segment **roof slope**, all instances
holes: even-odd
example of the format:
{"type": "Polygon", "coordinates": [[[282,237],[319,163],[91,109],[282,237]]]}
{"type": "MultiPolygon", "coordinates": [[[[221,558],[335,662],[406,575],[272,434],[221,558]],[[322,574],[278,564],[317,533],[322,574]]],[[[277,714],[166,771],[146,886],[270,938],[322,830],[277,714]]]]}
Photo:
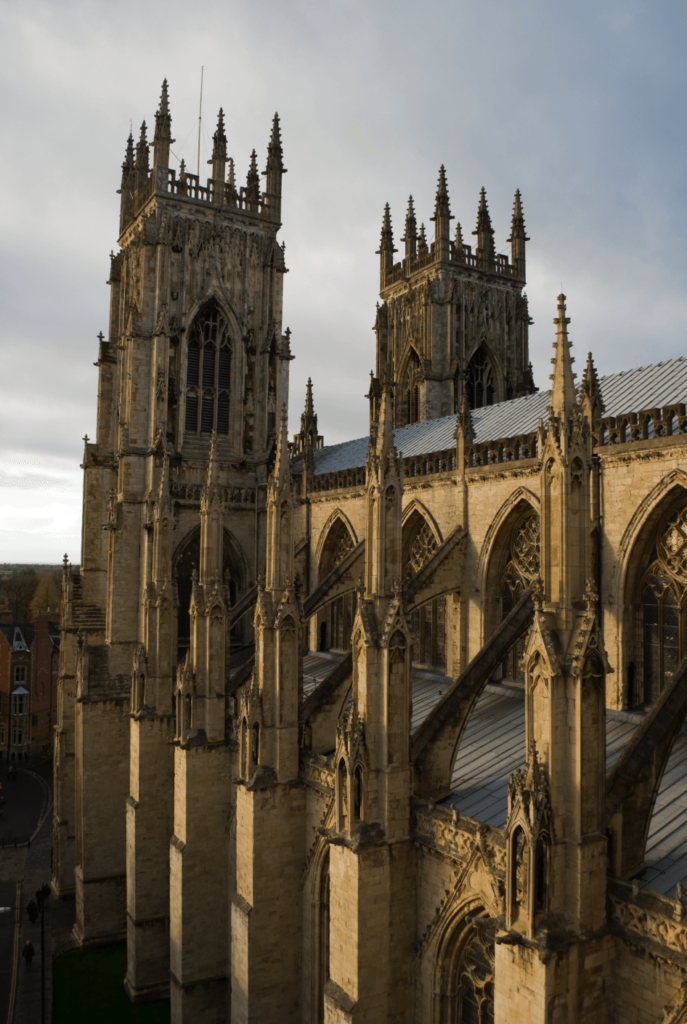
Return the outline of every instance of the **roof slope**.
{"type": "MultiPolygon", "coordinates": [[[[687,405],[687,356],[607,375],[599,379],[605,415],[612,416],[683,402],[687,405]]],[[[546,421],[551,392],[543,391],[525,397],[474,410],[472,414],[476,443],[535,432],[540,418],[546,421]]],[[[394,442],[400,454],[405,457],[427,454],[454,447],[455,415],[397,428],[394,432],[394,442]]],[[[313,451],[315,475],[362,467],[366,461],[369,437],[362,437],[313,451]]],[[[294,463],[294,473],[300,474],[300,459],[294,463]]]]}

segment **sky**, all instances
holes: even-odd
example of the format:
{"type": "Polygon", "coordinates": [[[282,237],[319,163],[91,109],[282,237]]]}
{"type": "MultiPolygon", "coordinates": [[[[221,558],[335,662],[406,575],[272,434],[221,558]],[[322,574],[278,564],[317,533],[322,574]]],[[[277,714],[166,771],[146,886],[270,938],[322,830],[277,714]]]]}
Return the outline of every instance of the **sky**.
{"type": "Polygon", "coordinates": [[[286,242],[285,319],[292,332],[290,430],[297,430],[308,376],[312,376],[321,433],[328,444],[367,433],[367,382],[374,363],[374,320],[379,280],[378,244],[384,203],[390,202],[397,245],[410,192],[425,224],[432,214],[439,165],[445,164],[452,210],[471,242],[481,185],[487,192],[498,252],[507,252],[513,193],[520,187],[529,237],[527,290],[531,317],[530,350],[537,385],[547,388],[558,291],[567,294],[570,334],[580,368],[590,349],[601,374],[685,354],[687,201],[685,112],[687,7],[681,0],[488,0],[261,0],[133,2],[0,0],[0,129],[0,563],[80,561],[83,435],[95,436],[97,333],[107,330],[109,253],[117,244],[121,166],[130,125],[153,124],[163,78],[168,77],[176,158],[196,165],[201,67],[204,81],[201,165],[208,159],[218,108],[224,107],[230,154],[243,181],[253,146],[264,166],[273,113],[280,113],[286,167],[281,238],[286,242]]]}

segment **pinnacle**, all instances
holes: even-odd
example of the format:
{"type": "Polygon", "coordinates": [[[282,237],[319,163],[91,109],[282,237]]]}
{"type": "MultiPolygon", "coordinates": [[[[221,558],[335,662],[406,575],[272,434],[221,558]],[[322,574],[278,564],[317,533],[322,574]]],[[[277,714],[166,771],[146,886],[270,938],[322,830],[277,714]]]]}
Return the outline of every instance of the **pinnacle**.
{"type": "Polygon", "coordinates": [[[516,189],[513,206],[513,210],[511,232],[511,236],[506,240],[511,243],[518,234],[525,241],[530,241],[526,234],[520,189],[516,189]]]}
{"type": "Polygon", "coordinates": [[[567,329],[570,319],[566,315],[566,296],[561,293],[558,297],[558,317],[554,318],[554,323],[557,327],[556,340],[554,344],[555,356],[552,361],[554,365],[554,372],[551,378],[553,383],[551,397],[551,404],[554,415],[563,419],[567,420],[571,414],[576,401],[574,378],[572,367],[573,360],[570,355],[571,343],[568,338],[567,329]]]}
{"type": "Polygon", "coordinates": [[[453,219],[450,210],[447,182],[445,168],[442,163],[439,171],[439,175],[435,205],[435,214],[432,220],[436,220],[438,215],[446,216],[450,219],[453,219]]]}
{"type": "Polygon", "coordinates": [[[286,173],[283,163],[283,154],[280,127],[280,121],[278,113],[275,112],[272,124],[271,134],[268,149],[268,153],[267,170],[274,169],[281,173],[286,173]]]}
{"type": "Polygon", "coordinates": [[[163,81],[159,108],[158,114],[162,116],[169,116],[168,84],[166,77],[163,81]]]}
{"type": "Polygon", "coordinates": [[[132,168],[134,165],[134,141],[133,134],[130,132],[128,137],[125,159],[122,165],[122,169],[132,168]]]}
{"type": "Polygon", "coordinates": [[[306,395],[305,412],[306,416],[312,416],[314,411],[312,384],[312,380],[309,376],[306,387],[306,395]]]}
{"type": "Polygon", "coordinates": [[[141,126],[139,144],[146,144],[147,142],[146,136],[147,128],[145,120],[144,119],[141,126]]]}
{"type": "Polygon", "coordinates": [[[233,158],[229,157],[228,160],[228,166],[227,183],[235,188],[235,169],[234,162],[233,158]]]}
{"type": "Polygon", "coordinates": [[[388,201],[385,205],[383,219],[381,235],[380,249],[378,253],[384,251],[397,252],[393,245],[393,233],[390,209],[388,201]]]}

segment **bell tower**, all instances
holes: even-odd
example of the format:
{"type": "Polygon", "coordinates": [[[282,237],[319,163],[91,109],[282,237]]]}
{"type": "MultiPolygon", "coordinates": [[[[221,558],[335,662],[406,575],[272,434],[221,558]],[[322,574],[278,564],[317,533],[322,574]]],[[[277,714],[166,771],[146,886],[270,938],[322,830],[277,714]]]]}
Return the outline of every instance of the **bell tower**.
{"type": "Polygon", "coordinates": [[[170,884],[178,897],[171,906],[191,902],[226,935],[229,900],[223,828],[210,829],[207,822],[229,806],[228,755],[232,740],[227,731],[230,643],[253,640],[249,621],[231,622],[231,608],[264,569],[268,474],[277,443],[277,411],[288,402],[290,335],[282,330],[284,247],[279,241],[284,163],[278,114],[272,122],[262,189],[256,150],[250,155],[245,186],[238,186],[223,110],[219,111],[208,180],[171,165],[172,120],[166,79],[154,121],[152,155],[145,121],[137,141],[129,136],[122,168],[118,253],[111,255],[109,337],[100,341],[97,438],[84,449],[83,549],[80,569],[65,569],[65,607],[56,782],[54,889],[77,896],[77,934],[82,943],[128,938],[127,990],[134,1001],[168,994],[171,976],[174,1019],[203,1020],[204,1008],[224,999],[228,969],[211,934],[189,934],[185,919],[170,910],[170,884]],[[209,869],[217,881],[211,891],[205,883],[209,869]]]}

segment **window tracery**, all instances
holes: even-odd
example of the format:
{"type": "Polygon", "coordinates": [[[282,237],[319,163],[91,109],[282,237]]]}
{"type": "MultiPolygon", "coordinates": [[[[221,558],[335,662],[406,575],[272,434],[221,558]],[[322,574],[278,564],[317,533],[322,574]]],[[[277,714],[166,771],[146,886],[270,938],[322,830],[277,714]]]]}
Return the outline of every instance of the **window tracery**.
{"type": "Polygon", "coordinates": [[[470,408],[474,409],[494,405],[496,392],[493,369],[483,349],[479,348],[472,357],[468,365],[465,384],[470,408]]]}
{"type": "Polygon", "coordinates": [[[192,328],[187,352],[185,429],[187,433],[211,434],[213,430],[225,435],[229,433],[229,419],[232,354],[227,325],[216,305],[212,303],[198,316],[192,328]]]}
{"type": "MultiPolygon", "coordinates": [[[[502,573],[500,586],[502,619],[505,619],[522,597],[527,587],[540,575],[540,518],[538,513],[529,509],[516,523],[512,533],[508,553],[508,560],[502,573]]],[[[502,668],[502,677],[524,683],[524,676],[519,662],[524,651],[525,638],[515,644],[504,660],[502,668]]]]}
{"type": "MultiPolygon", "coordinates": [[[[410,621],[410,625],[413,642],[412,660],[417,663],[438,666],[445,665],[445,598],[436,598],[413,612],[410,621]]],[[[404,578],[412,577],[424,567],[438,548],[438,541],[429,523],[416,511],[413,515],[409,539],[406,543],[406,552],[404,566],[404,578]]]]}
{"type": "Polygon", "coordinates": [[[649,564],[643,578],[641,613],[641,651],[643,666],[642,691],[631,696],[634,702],[653,703],[670,680],[685,652],[685,639],[687,628],[687,503],[683,503],[670,511],[659,526],[655,545],[649,557],[649,564]]]}

